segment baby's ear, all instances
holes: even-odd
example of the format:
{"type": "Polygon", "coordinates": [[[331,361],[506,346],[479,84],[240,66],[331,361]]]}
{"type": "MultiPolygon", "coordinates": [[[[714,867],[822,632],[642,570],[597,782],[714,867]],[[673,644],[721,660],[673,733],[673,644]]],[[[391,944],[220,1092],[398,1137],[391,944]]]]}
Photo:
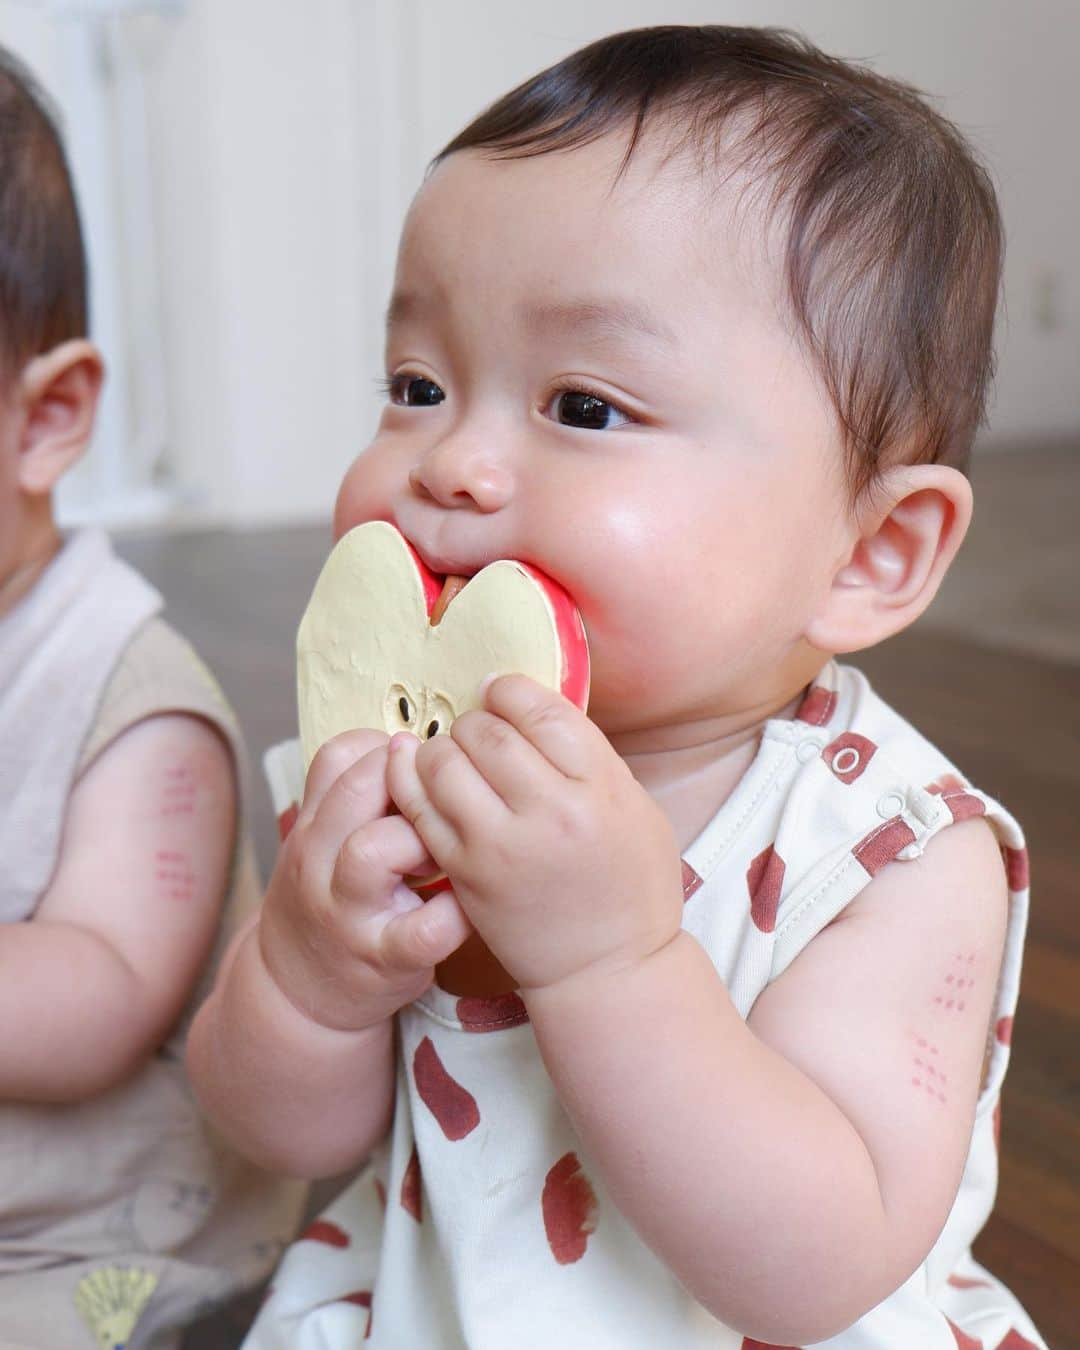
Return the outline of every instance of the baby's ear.
{"type": "Polygon", "coordinates": [[[72,339],[28,361],[18,380],[18,396],[22,425],[19,441],[19,484],[30,496],[50,493],[62,475],[79,459],[89,443],[104,375],[103,361],[95,345],[84,339],[72,339]]]}
{"type": "Polygon", "coordinates": [[[804,635],[819,650],[837,654],[867,649],[911,625],[930,604],[967,531],[972,512],[972,491],[967,478],[955,468],[935,464],[901,466],[888,470],[855,508],[852,547],[847,559],[835,575],[823,603],[804,635]]]}

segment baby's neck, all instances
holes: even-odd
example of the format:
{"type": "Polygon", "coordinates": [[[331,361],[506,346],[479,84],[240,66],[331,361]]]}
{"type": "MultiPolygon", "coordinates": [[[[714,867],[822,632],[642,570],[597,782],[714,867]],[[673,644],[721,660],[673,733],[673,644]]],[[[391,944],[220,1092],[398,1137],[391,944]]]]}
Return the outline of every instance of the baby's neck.
{"type": "Polygon", "coordinates": [[[0,618],[6,615],[31,591],[62,546],[62,538],[54,523],[50,512],[47,517],[42,516],[23,522],[24,528],[18,532],[16,545],[11,555],[3,559],[3,571],[0,577],[0,618]]]}
{"type": "Polygon", "coordinates": [[[670,819],[681,851],[685,851],[728,797],[749,768],[756,755],[765,723],[774,718],[791,718],[798,707],[808,682],[799,681],[798,690],[787,691],[744,712],[694,727],[682,728],[677,736],[658,739],[637,732],[612,741],[634,775],[670,819]]]}

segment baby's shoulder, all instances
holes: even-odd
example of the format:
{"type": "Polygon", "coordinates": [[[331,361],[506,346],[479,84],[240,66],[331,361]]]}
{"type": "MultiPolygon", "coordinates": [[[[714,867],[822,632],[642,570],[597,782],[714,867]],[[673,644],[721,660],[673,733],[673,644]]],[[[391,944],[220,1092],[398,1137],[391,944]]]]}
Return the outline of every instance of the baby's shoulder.
{"type": "Polygon", "coordinates": [[[1010,893],[1026,889],[1026,855],[1020,826],[1001,805],[968,781],[950,758],[874,691],[865,676],[854,668],[831,662],[819,675],[792,719],[768,722],[757,757],[733,793],[684,856],[685,927],[703,944],[742,1008],[748,1008],[765,983],[781,974],[814,938],[839,917],[880,878],[876,893],[924,885],[941,868],[975,868],[981,877],[991,865],[1008,875],[1010,893]],[[980,818],[990,829],[969,826],[924,858],[933,841],[956,824],[980,818]]]}
{"type": "Polygon", "coordinates": [[[822,674],[833,697],[827,715],[814,730],[814,754],[803,752],[777,813],[775,850],[784,858],[787,882],[777,907],[773,973],[787,965],[808,940],[862,896],[864,907],[872,894],[925,885],[931,873],[973,869],[981,876],[1003,872],[1000,855],[1005,854],[1005,871],[1019,875],[1025,842],[1019,825],[1002,805],[970,782],[952,760],[874,691],[864,675],[852,667],[834,665],[822,674]],[[953,825],[980,819],[985,828],[966,827],[926,854],[932,843],[953,825]],[[873,885],[887,871],[887,885],[873,885]],[[911,868],[891,866],[919,862],[911,868]]]}
{"type": "Polygon", "coordinates": [[[216,680],[189,641],[159,615],[151,616],[138,628],[119,655],[105,685],[93,722],[80,751],[76,777],[80,776],[95,758],[125,730],[151,717],[169,713],[192,716],[212,725],[237,755],[240,738],[236,717],[216,680]]]}
{"type": "Polygon", "coordinates": [[[864,674],[853,667],[829,663],[784,735],[793,742],[794,758],[778,795],[777,830],[807,865],[838,844],[851,848],[871,876],[887,861],[948,824],[977,815],[999,814],[997,803],[973,786],[951,759],[875,691],[864,674]]]}
{"type": "Polygon", "coordinates": [[[886,700],[871,685],[865,674],[855,667],[831,661],[821,673],[796,715],[796,723],[806,721],[815,728],[814,738],[821,747],[821,758],[836,780],[849,787],[858,781],[875,757],[879,756],[878,769],[886,767],[892,776],[915,786],[930,786],[941,774],[961,775],[947,755],[886,700]]]}

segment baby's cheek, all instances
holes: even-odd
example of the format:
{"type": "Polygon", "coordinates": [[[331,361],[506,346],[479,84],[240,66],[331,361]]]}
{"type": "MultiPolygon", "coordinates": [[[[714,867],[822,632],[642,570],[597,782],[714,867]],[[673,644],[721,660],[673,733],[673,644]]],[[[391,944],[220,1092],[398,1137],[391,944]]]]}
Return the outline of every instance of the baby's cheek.
{"type": "Polygon", "coordinates": [[[333,519],[333,537],[335,542],[341,539],[349,530],[371,518],[370,514],[365,512],[363,504],[363,496],[357,489],[355,482],[355,468],[346,476],[336,500],[333,519]]]}
{"type": "Polygon", "coordinates": [[[347,471],[339,490],[334,509],[333,530],[335,542],[355,526],[374,519],[391,519],[393,499],[388,466],[381,451],[374,444],[362,452],[347,471]]]}

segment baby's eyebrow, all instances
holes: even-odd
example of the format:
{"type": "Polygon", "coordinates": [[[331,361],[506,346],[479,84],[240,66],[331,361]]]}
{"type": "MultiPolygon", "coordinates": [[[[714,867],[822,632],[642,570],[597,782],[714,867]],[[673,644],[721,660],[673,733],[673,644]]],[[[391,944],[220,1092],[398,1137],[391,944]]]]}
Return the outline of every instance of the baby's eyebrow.
{"type": "Polygon", "coordinates": [[[385,315],[385,326],[388,331],[398,324],[414,319],[422,319],[429,316],[438,307],[430,297],[418,292],[409,292],[395,291],[391,297],[385,315]]]}
{"type": "Polygon", "coordinates": [[[678,337],[673,329],[644,305],[636,301],[622,298],[543,303],[525,302],[516,307],[517,314],[526,330],[538,334],[552,330],[572,331],[577,335],[586,334],[601,339],[645,336],[673,349],[679,347],[678,337]]]}
{"type": "MultiPolygon", "coordinates": [[[[646,337],[674,350],[678,348],[679,341],[674,329],[640,302],[624,298],[595,299],[555,302],[521,302],[515,308],[516,317],[528,333],[539,335],[554,331],[568,332],[602,341],[646,337]]],[[[387,330],[400,323],[429,317],[440,308],[432,297],[418,292],[396,292],[391,298],[386,315],[387,330]]]]}

